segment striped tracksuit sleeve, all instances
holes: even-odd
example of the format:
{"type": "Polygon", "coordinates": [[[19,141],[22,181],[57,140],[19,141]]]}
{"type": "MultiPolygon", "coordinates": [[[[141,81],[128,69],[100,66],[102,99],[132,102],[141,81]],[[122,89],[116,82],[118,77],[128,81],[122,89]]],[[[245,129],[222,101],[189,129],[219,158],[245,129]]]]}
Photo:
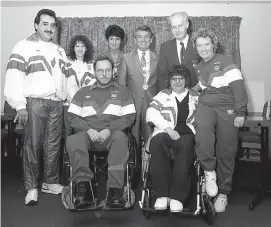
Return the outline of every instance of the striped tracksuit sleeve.
{"type": "Polygon", "coordinates": [[[132,94],[131,93],[127,88],[123,93],[121,105],[121,114],[120,118],[110,124],[109,129],[111,132],[114,131],[122,131],[129,127],[134,123],[136,112],[132,94]]]}
{"type": "Polygon", "coordinates": [[[25,57],[23,56],[23,52],[24,52],[20,41],[14,48],[12,51],[11,55],[8,62],[5,81],[4,94],[6,96],[7,100],[11,107],[17,110],[24,109],[26,108],[26,104],[27,102],[23,92],[26,73],[27,67],[27,63],[25,57]]]}
{"type": "Polygon", "coordinates": [[[229,64],[228,66],[223,69],[224,77],[226,77],[233,94],[235,108],[237,112],[237,116],[245,116],[246,110],[247,108],[248,98],[246,89],[242,74],[238,67],[234,64],[229,64]]]}
{"type": "Polygon", "coordinates": [[[82,115],[83,105],[83,99],[84,95],[82,91],[83,90],[79,90],[74,96],[68,110],[68,114],[71,128],[75,130],[75,132],[86,131],[90,129],[91,128],[88,123],[82,115]]]}

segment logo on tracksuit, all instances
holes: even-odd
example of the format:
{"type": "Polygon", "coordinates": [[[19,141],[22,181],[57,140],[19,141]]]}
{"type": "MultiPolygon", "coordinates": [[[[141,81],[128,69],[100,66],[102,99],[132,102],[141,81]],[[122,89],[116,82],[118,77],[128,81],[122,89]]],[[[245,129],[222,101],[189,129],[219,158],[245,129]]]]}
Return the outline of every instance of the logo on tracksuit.
{"type": "Polygon", "coordinates": [[[233,115],[234,111],[235,110],[230,109],[228,110],[227,111],[228,115],[233,115]]]}

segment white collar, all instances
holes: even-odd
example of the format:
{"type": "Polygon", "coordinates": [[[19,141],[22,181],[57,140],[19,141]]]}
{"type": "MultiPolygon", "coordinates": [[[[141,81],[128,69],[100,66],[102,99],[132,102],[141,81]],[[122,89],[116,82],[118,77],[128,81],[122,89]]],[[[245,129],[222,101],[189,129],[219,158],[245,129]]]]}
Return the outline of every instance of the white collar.
{"type": "MultiPolygon", "coordinates": [[[[142,55],[143,51],[142,51],[138,49],[137,48],[138,54],[141,58],[142,55]]],[[[146,55],[146,57],[149,56],[150,51],[149,48],[146,52],[145,50],[144,53],[146,53],[145,57],[146,55]]]]}
{"type": "Polygon", "coordinates": [[[180,42],[182,42],[184,43],[185,50],[187,47],[188,42],[189,38],[189,35],[187,34],[185,38],[181,41],[179,41],[177,38],[176,41],[177,45],[180,45],[180,42]]]}
{"type": "Polygon", "coordinates": [[[186,87],[185,90],[183,93],[179,94],[175,92],[172,90],[172,95],[177,98],[180,103],[186,96],[188,92],[188,90],[186,87]]]}

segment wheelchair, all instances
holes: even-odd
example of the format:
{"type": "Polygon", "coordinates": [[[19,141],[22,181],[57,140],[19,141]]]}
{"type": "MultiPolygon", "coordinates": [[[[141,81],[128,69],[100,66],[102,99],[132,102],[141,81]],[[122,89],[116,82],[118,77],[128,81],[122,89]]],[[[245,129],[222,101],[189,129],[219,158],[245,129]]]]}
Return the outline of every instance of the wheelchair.
{"type": "Polygon", "coordinates": [[[90,158],[90,167],[95,177],[90,181],[91,189],[91,193],[94,199],[93,205],[81,209],[75,208],[74,204],[75,200],[74,191],[76,184],[70,180],[72,172],[72,168],[70,164],[69,157],[65,147],[64,148],[62,163],[63,168],[62,171],[62,180],[65,185],[62,192],[62,200],[64,205],[67,210],[72,211],[83,211],[92,210],[97,211],[95,214],[98,219],[101,217],[101,213],[98,211],[105,210],[128,209],[133,208],[136,201],[136,196],[134,190],[136,187],[140,178],[140,161],[139,154],[136,141],[133,135],[131,134],[130,129],[124,130],[128,138],[128,142],[129,156],[127,161],[125,165],[126,170],[125,173],[125,178],[123,190],[123,198],[125,202],[124,208],[113,208],[107,207],[106,203],[108,192],[106,194],[106,199],[99,201],[98,198],[98,189],[100,177],[103,176],[107,177],[107,166],[108,168],[107,159],[108,151],[105,147],[100,144],[95,144],[95,147],[90,150],[91,154],[89,158],[90,158]],[[64,203],[64,201],[69,201],[69,203],[64,203]]]}
{"type": "MultiPolygon", "coordinates": [[[[178,214],[183,215],[188,215],[193,216],[202,215],[205,220],[209,225],[213,225],[216,215],[213,203],[205,191],[205,180],[203,171],[200,166],[199,160],[195,157],[193,164],[191,167],[190,173],[191,176],[193,171],[196,178],[196,206],[193,210],[184,206],[183,212],[178,212],[178,214]]],[[[145,157],[146,157],[144,165],[142,162],[142,181],[143,183],[141,195],[141,200],[139,201],[139,205],[142,212],[146,219],[149,219],[150,215],[155,212],[164,212],[162,211],[158,211],[153,208],[155,202],[153,198],[155,195],[155,193],[151,183],[150,162],[151,158],[151,154],[145,149],[145,157]]],[[[174,164],[174,160],[172,160],[172,164],[174,164]]]]}

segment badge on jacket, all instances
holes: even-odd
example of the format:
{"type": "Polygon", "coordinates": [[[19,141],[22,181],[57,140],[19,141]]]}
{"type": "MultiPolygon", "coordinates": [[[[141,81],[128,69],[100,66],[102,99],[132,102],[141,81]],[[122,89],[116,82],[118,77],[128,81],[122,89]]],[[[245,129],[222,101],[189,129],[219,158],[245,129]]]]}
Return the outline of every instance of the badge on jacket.
{"type": "Polygon", "coordinates": [[[221,67],[220,66],[221,62],[215,62],[214,65],[214,71],[217,71],[215,72],[220,71],[221,67]]]}
{"type": "Polygon", "coordinates": [[[192,60],[192,64],[193,68],[196,68],[198,64],[197,60],[192,60]]]}
{"type": "Polygon", "coordinates": [[[111,99],[116,99],[117,97],[117,95],[118,91],[111,91],[111,99]]]}

